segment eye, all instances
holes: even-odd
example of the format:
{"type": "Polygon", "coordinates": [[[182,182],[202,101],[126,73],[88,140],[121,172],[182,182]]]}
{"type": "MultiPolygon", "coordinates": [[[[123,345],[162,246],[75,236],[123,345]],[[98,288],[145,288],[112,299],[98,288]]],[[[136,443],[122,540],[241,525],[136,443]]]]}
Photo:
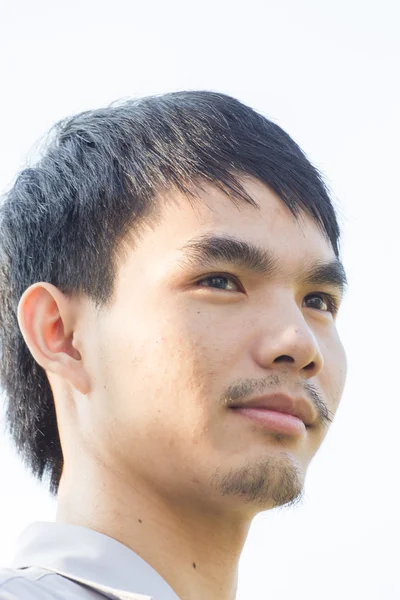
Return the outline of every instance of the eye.
{"type": "Polygon", "coordinates": [[[202,279],[197,281],[197,285],[203,287],[209,287],[222,290],[231,291],[244,291],[238,280],[234,276],[222,274],[214,274],[202,279]]]}
{"type": "Polygon", "coordinates": [[[332,296],[328,294],[322,293],[313,293],[306,296],[303,301],[303,306],[314,309],[324,312],[329,312],[334,316],[338,311],[338,307],[336,299],[332,296]]]}

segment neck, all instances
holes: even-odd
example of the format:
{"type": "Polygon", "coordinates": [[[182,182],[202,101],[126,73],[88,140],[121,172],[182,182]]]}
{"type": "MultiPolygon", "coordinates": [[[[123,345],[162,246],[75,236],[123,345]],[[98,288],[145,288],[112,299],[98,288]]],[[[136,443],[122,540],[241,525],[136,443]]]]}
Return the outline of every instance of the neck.
{"type": "Polygon", "coordinates": [[[97,465],[83,471],[81,462],[79,466],[79,479],[65,471],[60,482],[58,497],[57,521],[84,526],[110,536],[134,551],[158,572],[182,600],[234,600],[236,595],[238,564],[251,521],[225,511],[213,512],[208,505],[203,509],[179,498],[171,498],[152,489],[144,482],[130,481],[97,465]]]}

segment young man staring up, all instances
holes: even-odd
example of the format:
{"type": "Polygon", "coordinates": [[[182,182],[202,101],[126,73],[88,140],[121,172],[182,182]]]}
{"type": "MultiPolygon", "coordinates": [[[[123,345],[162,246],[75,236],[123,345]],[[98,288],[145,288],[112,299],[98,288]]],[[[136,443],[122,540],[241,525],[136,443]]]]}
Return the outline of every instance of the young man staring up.
{"type": "Polygon", "coordinates": [[[339,257],[339,228],[332,204],[319,174],[293,140],[281,128],[233,98],[220,94],[200,91],[167,94],[82,113],[59,124],[43,157],[33,166],[22,171],[0,208],[0,367],[8,427],[24,461],[38,478],[46,477],[57,500],[56,523],[34,523],[23,533],[13,568],[0,571],[1,600],[72,599],[234,600],[237,587],[238,562],[253,518],[257,513],[296,501],[301,496],[308,465],[321,444],[341,398],[347,365],[335,323],[346,278],[339,257]]]}

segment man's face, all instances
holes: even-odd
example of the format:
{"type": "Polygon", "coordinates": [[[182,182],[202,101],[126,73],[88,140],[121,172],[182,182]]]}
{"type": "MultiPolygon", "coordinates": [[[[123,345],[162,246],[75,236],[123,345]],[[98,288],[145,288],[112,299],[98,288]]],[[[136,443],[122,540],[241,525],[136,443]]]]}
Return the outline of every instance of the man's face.
{"type": "Polygon", "coordinates": [[[344,353],[330,306],[330,296],[340,300],[339,286],[316,274],[316,268],[336,260],[334,252],[313,220],[303,214],[297,222],[281,200],[263,184],[247,179],[245,186],[260,208],[242,203],[238,205],[212,187],[203,192],[194,206],[186,198],[171,193],[156,224],[146,230],[120,266],[113,305],[88,319],[85,359],[91,382],[90,399],[85,406],[89,414],[91,446],[133,486],[143,485],[175,501],[208,506],[218,510],[238,510],[248,515],[295,499],[302,490],[306,469],[327,431],[328,416],[335,414],[343,389],[346,369],[344,353]],[[270,403],[290,402],[280,395],[291,397],[294,409],[307,407],[309,424],[270,415],[262,424],[232,406],[262,399],[270,403]],[[258,247],[261,252],[246,254],[243,243],[258,247]]]}

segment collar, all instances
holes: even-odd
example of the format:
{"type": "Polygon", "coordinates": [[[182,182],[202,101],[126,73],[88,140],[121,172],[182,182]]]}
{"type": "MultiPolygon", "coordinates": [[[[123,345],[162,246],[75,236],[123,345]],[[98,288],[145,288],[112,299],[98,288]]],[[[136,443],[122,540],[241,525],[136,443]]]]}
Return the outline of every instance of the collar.
{"type": "Polygon", "coordinates": [[[19,539],[18,550],[12,564],[13,568],[39,567],[59,574],[125,600],[179,600],[178,596],[160,575],[136,553],[123,544],[108,536],[85,527],[57,522],[38,522],[30,525],[24,530],[19,539]]]}

